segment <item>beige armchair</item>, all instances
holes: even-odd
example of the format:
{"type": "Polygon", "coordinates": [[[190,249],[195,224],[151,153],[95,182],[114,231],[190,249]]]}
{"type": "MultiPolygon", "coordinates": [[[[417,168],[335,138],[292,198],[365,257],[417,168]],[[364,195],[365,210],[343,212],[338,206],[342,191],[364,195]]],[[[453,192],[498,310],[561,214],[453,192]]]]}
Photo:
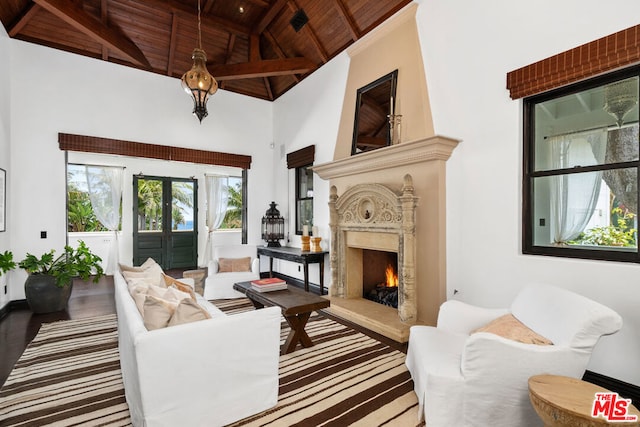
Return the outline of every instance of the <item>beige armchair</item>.
{"type": "Polygon", "coordinates": [[[248,281],[258,279],[260,275],[259,266],[259,262],[256,245],[222,245],[213,247],[213,258],[208,265],[208,275],[205,281],[204,294],[205,299],[209,300],[216,299],[227,299],[244,297],[245,295],[233,289],[233,284],[237,282],[248,281]]]}

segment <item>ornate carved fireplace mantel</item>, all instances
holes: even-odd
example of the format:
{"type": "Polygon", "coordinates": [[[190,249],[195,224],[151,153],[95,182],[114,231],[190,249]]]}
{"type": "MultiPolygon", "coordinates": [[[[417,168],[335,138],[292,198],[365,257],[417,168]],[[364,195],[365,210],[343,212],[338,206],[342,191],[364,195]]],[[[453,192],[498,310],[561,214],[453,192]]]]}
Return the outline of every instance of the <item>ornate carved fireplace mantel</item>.
{"type": "Polygon", "coordinates": [[[417,316],[415,284],[415,210],[418,198],[414,196],[413,180],[407,173],[404,177],[404,184],[401,191],[397,193],[387,186],[379,184],[359,184],[349,188],[343,195],[338,197],[336,186],[331,187],[329,206],[331,237],[332,241],[331,264],[332,280],[331,297],[362,297],[362,272],[352,272],[350,268],[361,269],[362,264],[356,266],[347,252],[352,248],[384,250],[398,253],[399,283],[398,313],[402,322],[415,323],[417,316]]]}
{"type": "Polygon", "coordinates": [[[460,141],[440,136],[431,137],[405,142],[314,166],[313,170],[323,179],[330,180],[331,274],[332,281],[330,291],[332,312],[398,341],[408,341],[408,327],[414,323],[435,325],[440,305],[446,298],[446,162],[460,141]],[[401,285],[398,309],[393,309],[362,298],[362,284],[355,285],[360,271],[352,265],[362,265],[360,248],[398,252],[398,267],[401,285]]]}

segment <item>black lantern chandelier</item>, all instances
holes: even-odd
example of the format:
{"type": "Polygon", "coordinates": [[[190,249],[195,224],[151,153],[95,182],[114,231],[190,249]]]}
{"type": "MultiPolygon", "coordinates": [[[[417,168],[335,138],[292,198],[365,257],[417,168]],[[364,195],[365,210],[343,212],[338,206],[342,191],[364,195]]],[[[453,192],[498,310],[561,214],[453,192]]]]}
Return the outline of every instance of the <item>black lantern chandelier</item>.
{"type": "Polygon", "coordinates": [[[280,216],[280,212],[276,208],[276,203],[272,201],[270,207],[262,218],[262,225],[261,229],[262,233],[262,239],[267,242],[267,247],[281,247],[280,240],[284,238],[284,218],[280,216]]]}
{"type": "Polygon", "coordinates": [[[202,50],[201,35],[201,13],[200,0],[198,0],[198,47],[192,51],[193,67],[182,76],[182,86],[187,93],[192,96],[194,103],[193,115],[196,115],[200,122],[208,115],[206,106],[209,96],[214,94],[218,88],[218,84],[214,77],[209,73],[206,67],[206,53],[202,50]]]}

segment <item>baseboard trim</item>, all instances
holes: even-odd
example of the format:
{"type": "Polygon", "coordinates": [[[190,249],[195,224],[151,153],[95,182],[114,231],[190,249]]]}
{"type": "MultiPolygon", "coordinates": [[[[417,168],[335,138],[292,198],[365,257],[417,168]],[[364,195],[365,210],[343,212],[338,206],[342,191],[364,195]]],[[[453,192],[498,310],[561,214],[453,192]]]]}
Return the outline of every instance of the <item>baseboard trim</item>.
{"type": "Polygon", "coordinates": [[[29,306],[25,298],[21,300],[15,300],[11,301],[7,304],[1,309],[0,310],[0,319],[4,318],[7,315],[13,310],[20,309],[29,309],[29,306]]]}
{"type": "Polygon", "coordinates": [[[616,392],[622,397],[628,399],[632,399],[633,404],[636,408],[640,408],[640,387],[629,383],[587,370],[583,376],[583,380],[600,386],[612,391],[616,392]]]}

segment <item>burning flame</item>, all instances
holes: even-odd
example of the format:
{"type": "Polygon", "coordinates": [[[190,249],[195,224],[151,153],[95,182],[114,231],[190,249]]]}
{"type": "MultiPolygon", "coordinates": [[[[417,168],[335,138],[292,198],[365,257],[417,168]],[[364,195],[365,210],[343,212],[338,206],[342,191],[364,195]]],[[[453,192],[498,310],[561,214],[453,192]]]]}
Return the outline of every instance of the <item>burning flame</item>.
{"type": "Polygon", "coordinates": [[[385,272],[386,278],[386,282],[385,286],[388,287],[398,287],[398,277],[392,265],[388,263],[388,265],[385,272]]]}

